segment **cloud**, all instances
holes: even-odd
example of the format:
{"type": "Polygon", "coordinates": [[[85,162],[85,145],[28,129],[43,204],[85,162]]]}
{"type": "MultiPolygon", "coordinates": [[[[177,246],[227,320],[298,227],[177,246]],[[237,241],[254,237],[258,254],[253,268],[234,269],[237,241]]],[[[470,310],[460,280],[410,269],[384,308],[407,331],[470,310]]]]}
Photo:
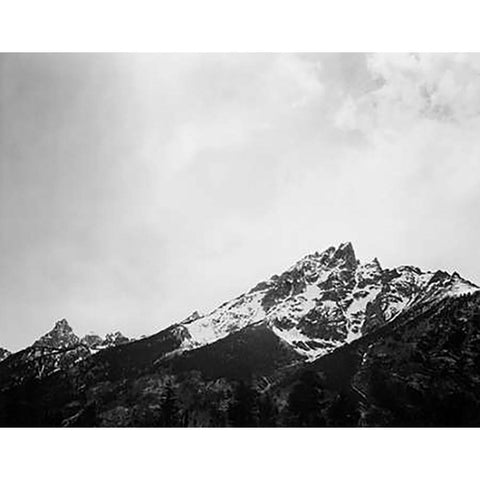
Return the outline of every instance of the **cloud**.
{"type": "MultiPolygon", "coordinates": [[[[317,73],[320,64],[305,60],[295,55],[256,55],[222,56],[222,62],[218,64],[218,57],[206,55],[196,59],[183,79],[183,88],[188,97],[196,96],[191,102],[198,105],[193,112],[189,109],[176,115],[171,137],[166,148],[167,163],[175,170],[185,169],[198,157],[206,152],[232,148],[250,142],[253,136],[272,128],[276,128],[292,115],[292,109],[308,105],[319,100],[324,90],[317,73]],[[209,78],[213,72],[212,81],[206,83],[205,78],[209,78]]],[[[181,107],[186,102],[183,97],[181,107]]]]}
{"type": "Polygon", "coordinates": [[[409,126],[416,127],[417,121],[428,120],[461,123],[477,119],[480,113],[480,54],[373,54],[368,57],[367,65],[369,71],[377,86],[357,98],[347,97],[339,109],[335,118],[336,127],[348,130],[358,129],[367,134],[372,130],[393,131],[409,126]]]}
{"type": "Polygon", "coordinates": [[[352,187],[352,196],[364,209],[363,218],[369,218],[369,207],[378,213],[376,231],[383,231],[391,240],[396,238],[405,245],[391,244],[397,250],[409,251],[410,262],[423,262],[431,268],[442,264],[455,269],[454,262],[459,260],[459,245],[470,252],[468,261],[461,261],[464,273],[476,279],[479,260],[472,231],[478,228],[475,212],[480,201],[480,146],[477,133],[480,127],[480,56],[476,54],[372,54],[367,57],[367,67],[372,82],[367,90],[356,94],[346,91],[345,97],[333,115],[333,123],[340,131],[360,134],[365,142],[365,148],[356,148],[346,155],[346,175],[363,179],[352,187]]]}

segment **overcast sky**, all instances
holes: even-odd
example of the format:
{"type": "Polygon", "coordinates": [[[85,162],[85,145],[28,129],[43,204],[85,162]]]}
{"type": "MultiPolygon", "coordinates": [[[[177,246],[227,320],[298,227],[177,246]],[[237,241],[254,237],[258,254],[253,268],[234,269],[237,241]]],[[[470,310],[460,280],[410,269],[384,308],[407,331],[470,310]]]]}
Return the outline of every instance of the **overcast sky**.
{"type": "Polygon", "coordinates": [[[259,281],[282,271],[305,254],[350,240],[362,261],[377,256],[384,267],[413,263],[425,269],[455,271],[480,284],[480,55],[248,54],[125,54],[23,54],[0,56],[0,345],[16,350],[31,343],[64,316],[79,334],[94,330],[101,334],[118,329],[129,335],[151,334],[197,310],[206,311],[252,287],[259,281]]]}

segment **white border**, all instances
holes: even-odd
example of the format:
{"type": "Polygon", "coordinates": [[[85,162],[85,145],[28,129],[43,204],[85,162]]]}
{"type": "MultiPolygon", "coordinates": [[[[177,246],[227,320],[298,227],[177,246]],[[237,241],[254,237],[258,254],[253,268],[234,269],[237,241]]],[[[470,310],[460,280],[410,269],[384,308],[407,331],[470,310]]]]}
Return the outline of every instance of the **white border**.
{"type": "Polygon", "coordinates": [[[63,0],[13,0],[0,2],[0,51],[167,51],[171,52],[200,51],[227,52],[250,51],[472,51],[480,49],[477,8],[474,1],[467,0],[445,1],[405,0],[398,2],[383,0],[236,0],[176,0],[172,1],[134,0],[85,0],[78,2],[63,0]]]}
{"type": "Polygon", "coordinates": [[[68,479],[147,479],[151,478],[224,480],[267,479],[327,479],[384,480],[473,478],[477,470],[477,431],[470,429],[181,429],[10,429],[0,431],[1,471],[2,478],[68,479]]]}
{"type": "MultiPolygon", "coordinates": [[[[75,3],[64,0],[17,0],[0,4],[0,51],[228,51],[480,51],[478,19],[475,2],[460,0],[454,2],[407,0],[396,2],[364,0],[309,1],[211,0],[176,0],[170,3],[139,0],[134,2],[87,0],[75,3]]],[[[297,479],[411,479],[471,478],[476,472],[477,430],[443,429],[418,430],[414,429],[300,430],[157,430],[64,430],[0,429],[1,478],[24,479],[146,478],[297,479]]]]}

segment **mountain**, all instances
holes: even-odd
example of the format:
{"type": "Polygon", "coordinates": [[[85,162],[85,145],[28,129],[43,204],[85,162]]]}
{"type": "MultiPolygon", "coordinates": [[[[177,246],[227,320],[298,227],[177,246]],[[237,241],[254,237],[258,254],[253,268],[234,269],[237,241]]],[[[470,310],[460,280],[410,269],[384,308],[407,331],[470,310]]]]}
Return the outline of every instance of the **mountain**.
{"type": "Polygon", "coordinates": [[[96,353],[96,351],[130,342],[131,340],[118,331],[106,334],[104,338],[94,333],[90,333],[81,338],[81,342],[89,347],[91,354],[96,353]]]}
{"type": "Polygon", "coordinates": [[[195,349],[219,340],[250,325],[262,323],[299,354],[310,360],[314,360],[392,320],[400,313],[416,304],[435,302],[449,296],[455,296],[478,290],[475,285],[456,274],[424,272],[413,266],[403,266],[392,269],[383,269],[377,258],[362,264],[356,257],[351,243],[345,243],[336,248],[331,247],[321,253],[316,253],[306,256],[285,272],[260,283],[248,292],[228,302],[206,315],[194,314],[176,327],[176,334],[183,338],[178,351],[195,349]]]}
{"type": "Polygon", "coordinates": [[[129,342],[130,340],[118,331],[106,334],[104,338],[94,333],[89,333],[80,339],[75,333],[65,318],[56,322],[54,328],[34,342],[32,347],[37,348],[46,348],[59,350],[73,348],[80,346],[85,346],[90,349],[90,353],[94,353],[98,350],[129,342]]]}
{"type": "Polygon", "coordinates": [[[59,350],[73,348],[80,344],[80,339],[73,331],[73,330],[65,318],[56,322],[54,328],[34,342],[32,346],[34,348],[59,350]]]}
{"type": "Polygon", "coordinates": [[[480,363],[479,288],[456,273],[425,272],[411,265],[384,270],[377,258],[363,264],[358,259],[350,242],[306,256],[286,271],[258,284],[250,290],[205,315],[195,312],[182,322],[173,325],[152,336],[128,342],[120,334],[103,339],[93,334],[78,339],[65,321],[58,322],[54,329],[28,349],[13,355],[0,364],[0,425],[51,426],[290,426],[421,425],[474,424],[480,401],[476,369],[480,363]],[[25,373],[25,357],[42,360],[36,370],[25,373]],[[463,405],[465,420],[452,414],[456,399],[463,405]],[[428,412],[429,402],[436,406],[436,412],[428,412]]]}
{"type": "Polygon", "coordinates": [[[108,334],[103,339],[95,334],[89,334],[82,338],[76,335],[66,319],[58,320],[52,329],[37,340],[28,348],[6,356],[0,364],[0,391],[33,379],[41,379],[57,371],[66,369],[101,350],[130,341],[119,332],[108,334]]]}
{"type": "Polygon", "coordinates": [[[276,386],[276,397],[284,400],[291,397],[298,388],[304,389],[315,379],[322,386],[317,393],[324,401],[323,406],[319,409],[325,423],[335,426],[380,426],[453,427],[480,426],[480,292],[472,292],[464,295],[445,298],[424,308],[414,308],[402,314],[393,322],[309,364],[307,368],[297,370],[288,378],[276,386]]]}
{"type": "Polygon", "coordinates": [[[398,324],[394,331],[383,335],[371,342],[360,345],[357,353],[363,356],[349,384],[364,396],[363,421],[365,425],[408,426],[480,426],[480,293],[445,300],[433,306],[426,314],[412,316],[405,322],[398,324]]]}

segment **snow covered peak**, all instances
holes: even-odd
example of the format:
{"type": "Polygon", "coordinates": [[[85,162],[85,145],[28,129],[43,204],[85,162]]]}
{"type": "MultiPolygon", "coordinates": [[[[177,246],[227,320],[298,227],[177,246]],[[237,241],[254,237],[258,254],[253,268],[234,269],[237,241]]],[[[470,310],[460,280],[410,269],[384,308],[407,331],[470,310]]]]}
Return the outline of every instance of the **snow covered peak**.
{"type": "Polygon", "coordinates": [[[183,340],[180,350],[196,348],[216,341],[255,323],[263,323],[298,352],[311,359],[316,358],[377,328],[393,319],[404,310],[417,303],[473,291],[478,288],[457,275],[423,272],[418,267],[404,266],[392,269],[383,269],[377,258],[363,264],[357,259],[352,244],[348,242],[306,256],[282,274],[273,276],[268,280],[260,283],[248,292],[224,304],[206,315],[201,315],[196,312],[176,327],[178,336],[183,340]]]}
{"type": "Polygon", "coordinates": [[[320,253],[316,252],[307,255],[301,259],[290,268],[289,271],[316,270],[324,267],[329,264],[335,252],[335,247],[331,247],[320,253]]]}
{"type": "Polygon", "coordinates": [[[423,299],[436,300],[444,298],[447,296],[458,296],[473,293],[479,291],[480,288],[471,282],[463,278],[456,272],[451,275],[444,271],[439,270],[430,277],[428,282],[425,286],[425,290],[423,294],[423,299]]]}
{"type": "Polygon", "coordinates": [[[358,263],[352,244],[349,242],[340,244],[337,248],[332,246],[320,253],[316,252],[307,255],[291,267],[289,271],[305,272],[310,277],[314,276],[320,272],[330,269],[339,268],[355,269],[358,263]]]}
{"type": "Polygon", "coordinates": [[[90,333],[81,338],[81,343],[90,348],[90,353],[95,353],[100,350],[110,347],[130,342],[132,340],[125,336],[119,331],[111,333],[107,333],[104,338],[94,333],[90,333]]]}

